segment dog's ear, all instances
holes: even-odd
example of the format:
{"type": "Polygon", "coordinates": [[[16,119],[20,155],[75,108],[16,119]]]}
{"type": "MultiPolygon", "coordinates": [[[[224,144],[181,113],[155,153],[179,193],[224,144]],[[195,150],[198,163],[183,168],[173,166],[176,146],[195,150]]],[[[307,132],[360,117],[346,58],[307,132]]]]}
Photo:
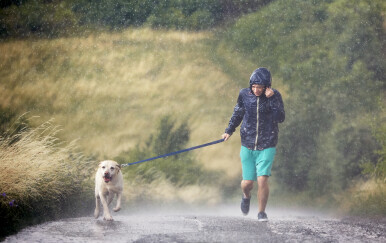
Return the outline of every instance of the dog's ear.
{"type": "Polygon", "coordinates": [[[119,164],[115,165],[119,168],[120,171],[121,169],[121,165],[119,164]]]}

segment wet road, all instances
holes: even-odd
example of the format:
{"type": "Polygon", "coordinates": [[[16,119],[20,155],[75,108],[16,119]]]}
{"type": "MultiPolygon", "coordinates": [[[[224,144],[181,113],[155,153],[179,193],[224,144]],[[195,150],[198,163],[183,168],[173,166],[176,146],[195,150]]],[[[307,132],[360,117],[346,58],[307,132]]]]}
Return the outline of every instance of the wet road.
{"type": "Polygon", "coordinates": [[[233,207],[211,209],[205,212],[193,209],[173,211],[167,210],[148,210],[144,212],[120,212],[112,214],[115,221],[109,222],[89,217],[73,218],[50,222],[27,228],[15,235],[6,238],[4,242],[120,242],[352,242],[386,242],[386,220],[368,220],[340,219],[325,215],[313,213],[312,211],[276,210],[268,210],[269,222],[258,222],[255,215],[243,216],[233,207]]]}

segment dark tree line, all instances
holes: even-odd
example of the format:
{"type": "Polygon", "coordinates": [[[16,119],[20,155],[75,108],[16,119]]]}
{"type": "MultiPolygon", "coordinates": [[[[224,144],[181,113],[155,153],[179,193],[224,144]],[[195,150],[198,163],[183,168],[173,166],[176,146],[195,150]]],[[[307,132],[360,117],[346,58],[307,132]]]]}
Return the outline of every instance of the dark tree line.
{"type": "Polygon", "coordinates": [[[235,1],[223,0],[24,0],[6,0],[1,2],[0,15],[0,35],[2,38],[15,36],[20,37],[32,35],[36,35],[46,37],[52,37],[70,34],[86,28],[95,28],[102,27],[115,29],[131,26],[137,26],[146,25],[155,28],[167,28],[176,29],[199,30],[208,29],[223,24],[223,22],[246,13],[254,12],[271,0],[239,0],[235,1]]]}

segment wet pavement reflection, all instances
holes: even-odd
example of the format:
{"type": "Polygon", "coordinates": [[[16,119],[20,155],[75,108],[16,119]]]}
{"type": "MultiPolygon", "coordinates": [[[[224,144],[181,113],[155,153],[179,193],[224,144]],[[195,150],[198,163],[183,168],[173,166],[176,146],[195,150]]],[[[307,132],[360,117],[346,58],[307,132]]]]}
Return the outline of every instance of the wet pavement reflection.
{"type": "Polygon", "coordinates": [[[188,210],[184,213],[180,212],[162,211],[155,210],[139,212],[120,212],[113,215],[114,221],[97,220],[91,217],[70,218],[46,223],[26,228],[17,234],[7,237],[4,242],[112,242],[116,243],[121,242],[300,242],[386,242],[386,220],[375,221],[369,220],[359,222],[351,219],[339,219],[308,212],[292,212],[280,210],[270,210],[268,223],[257,222],[256,215],[241,216],[233,207],[219,210],[207,211],[200,211],[188,210]]]}

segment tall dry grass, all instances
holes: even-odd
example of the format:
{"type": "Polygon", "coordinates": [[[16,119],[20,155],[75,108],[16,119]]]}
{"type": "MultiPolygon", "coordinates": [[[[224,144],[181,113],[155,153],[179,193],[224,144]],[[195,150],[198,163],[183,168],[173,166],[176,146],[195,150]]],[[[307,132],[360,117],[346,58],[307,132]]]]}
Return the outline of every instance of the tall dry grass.
{"type": "Polygon", "coordinates": [[[1,138],[0,143],[0,176],[2,179],[0,183],[0,192],[4,193],[11,198],[17,198],[17,202],[23,204],[27,203],[31,200],[52,200],[59,201],[72,194],[83,189],[81,184],[90,178],[89,168],[93,168],[91,161],[86,159],[82,154],[75,152],[75,144],[73,143],[64,146],[58,140],[56,136],[58,129],[51,122],[47,122],[36,128],[24,131],[16,135],[18,139],[10,145],[10,141],[16,139],[13,137],[1,138]]]}
{"type": "Polygon", "coordinates": [[[90,201],[92,193],[90,171],[94,170],[93,161],[84,157],[81,153],[76,152],[75,143],[63,144],[55,137],[59,129],[49,121],[33,129],[24,130],[11,137],[0,137],[0,212],[2,220],[0,222],[0,237],[15,232],[25,225],[40,222],[58,217],[73,216],[90,207],[90,201]]]}

